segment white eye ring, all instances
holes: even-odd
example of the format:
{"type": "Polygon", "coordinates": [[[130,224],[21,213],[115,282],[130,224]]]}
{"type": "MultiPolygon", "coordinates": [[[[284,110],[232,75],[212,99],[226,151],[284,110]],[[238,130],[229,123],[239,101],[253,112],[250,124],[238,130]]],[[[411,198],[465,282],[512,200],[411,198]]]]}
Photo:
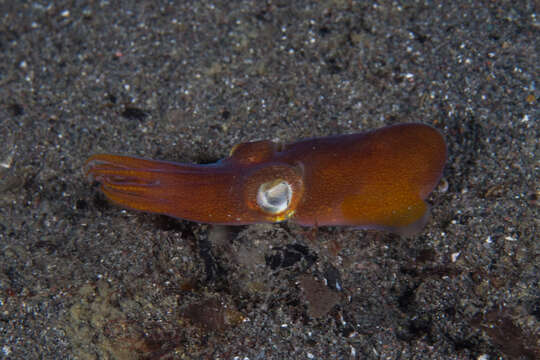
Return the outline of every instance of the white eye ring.
{"type": "Polygon", "coordinates": [[[272,214],[278,214],[283,212],[289,208],[293,194],[293,190],[290,184],[286,181],[282,179],[278,179],[261,184],[257,193],[257,203],[264,212],[272,214]]]}

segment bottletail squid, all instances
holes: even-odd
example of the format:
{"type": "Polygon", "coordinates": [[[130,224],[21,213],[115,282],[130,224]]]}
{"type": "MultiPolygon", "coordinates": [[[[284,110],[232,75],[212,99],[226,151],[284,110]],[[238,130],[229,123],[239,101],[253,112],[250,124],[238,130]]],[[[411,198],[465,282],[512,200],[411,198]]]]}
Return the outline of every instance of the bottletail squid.
{"type": "Polygon", "coordinates": [[[168,215],[177,218],[205,223],[234,225],[281,222],[288,219],[303,226],[347,225],[367,229],[380,229],[402,234],[418,232],[427,222],[429,208],[424,200],[440,181],[447,156],[446,144],[441,134],[435,129],[427,125],[410,123],[390,126],[363,133],[309,139],[282,146],[267,140],[244,143],[234,146],[228,158],[206,165],[186,164],[106,154],[93,155],[86,163],[87,175],[100,183],[101,191],[113,202],[131,209],[168,215]]]}

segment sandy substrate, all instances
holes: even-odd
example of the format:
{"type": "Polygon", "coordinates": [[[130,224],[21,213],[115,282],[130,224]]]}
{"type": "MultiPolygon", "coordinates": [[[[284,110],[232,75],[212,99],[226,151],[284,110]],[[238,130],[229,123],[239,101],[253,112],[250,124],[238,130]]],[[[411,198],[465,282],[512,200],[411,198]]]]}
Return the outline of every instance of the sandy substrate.
{"type": "Polygon", "coordinates": [[[540,357],[540,243],[538,239],[538,135],[539,24],[533,1],[495,1],[381,2],[332,1],[245,1],[231,2],[97,1],[82,7],[71,1],[1,2],[0,41],[0,359],[411,359],[534,359],[540,357]],[[289,223],[232,227],[211,226],[125,210],[110,204],[84,176],[82,166],[91,153],[107,152],[182,162],[210,163],[226,156],[234,144],[263,138],[285,143],[308,137],[353,133],[404,122],[422,122],[438,128],[447,139],[449,154],[442,185],[429,197],[433,217],[420,235],[408,237],[341,227],[321,227],[314,231],[289,223]]]}

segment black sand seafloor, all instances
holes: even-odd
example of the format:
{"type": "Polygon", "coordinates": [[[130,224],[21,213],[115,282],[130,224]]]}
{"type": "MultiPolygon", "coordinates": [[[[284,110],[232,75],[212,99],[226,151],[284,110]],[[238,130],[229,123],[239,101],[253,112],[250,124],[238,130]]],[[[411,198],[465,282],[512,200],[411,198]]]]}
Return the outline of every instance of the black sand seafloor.
{"type": "Polygon", "coordinates": [[[540,242],[538,234],[539,22],[535,1],[178,1],[0,1],[0,359],[540,359],[540,242]],[[125,210],[111,204],[84,175],[83,164],[91,154],[105,152],[184,162],[207,163],[226,157],[233,144],[263,138],[285,143],[308,137],[353,133],[403,122],[423,122],[443,132],[450,152],[442,183],[428,199],[432,207],[432,219],[419,235],[407,237],[343,227],[303,228],[290,223],[228,227],[206,225],[125,210]]]}

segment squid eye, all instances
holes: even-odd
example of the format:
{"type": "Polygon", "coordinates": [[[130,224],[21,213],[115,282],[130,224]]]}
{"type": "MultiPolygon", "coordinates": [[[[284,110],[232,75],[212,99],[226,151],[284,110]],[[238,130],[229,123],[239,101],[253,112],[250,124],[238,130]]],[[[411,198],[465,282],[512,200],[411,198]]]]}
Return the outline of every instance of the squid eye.
{"type": "Polygon", "coordinates": [[[293,194],[293,190],[291,185],[286,181],[282,179],[277,179],[272,181],[264,183],[260,185],[257,194],[257,203],[264,212],[272,214],[278,214],[283,212],[289,208],[293,194]]]}

